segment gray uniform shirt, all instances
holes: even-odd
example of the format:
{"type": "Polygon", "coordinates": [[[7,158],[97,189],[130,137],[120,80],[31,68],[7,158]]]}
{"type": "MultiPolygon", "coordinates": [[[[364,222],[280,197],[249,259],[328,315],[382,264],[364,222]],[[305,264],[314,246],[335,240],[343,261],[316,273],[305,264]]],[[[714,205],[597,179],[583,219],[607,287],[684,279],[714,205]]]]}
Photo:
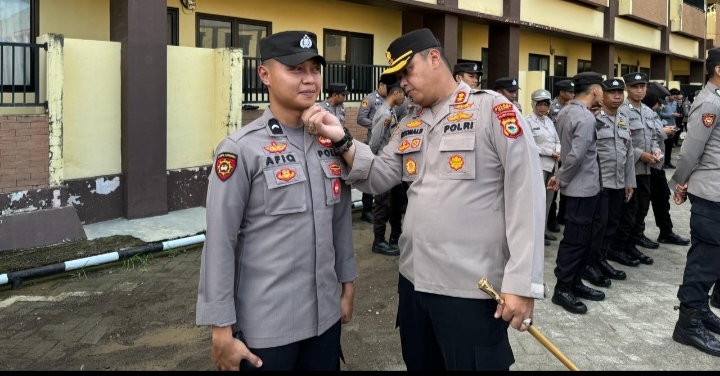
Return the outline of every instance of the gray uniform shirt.
{"type": "Polygon", "coordinates": [[[656,130],[652,120],[657,114],[644,104],[639,108],[633,106],[627,98],[623,104],[617,111],[628,119],[629,123],[634,153],[635,171],[636,175],[650,175],[650,166],[639,159],[644,151],[652,154],[656,150],[660,150],[658,143],[656,130]]]}
{"type": "Polygon", "coordinates": [[[683,142],[677,163],[677,167],[670,183],[670,187],[674,192],[675,184],[688,184],[688,193],[713,202],[720,202],[720,151],[720,128],[716,125],[720,115],[720,88],[708,82],[695,99],[689,113],[687,127],[687,135],[683,142]]]}
{"type": "Polygon", "coordinates": [[[325,109],[337,117],[342,125],[345,126],[345,108],[343,104],[332,106],[327,100],[325,101],[320,103],[321,107],[325,109]]]}
{"type": "Polygon", "coordinates": [[[556,178],[564,195],[572,197],[591,197],[597,195],[601,190],[599,169],[597,157],[597,150],[596,119],[585,104],[577,100],[571,100],[558,115],[558,131],[561,141],[561,166],[556,174],[556,178]]]}
{"type": "Polygon", "coordinates": [[[304,131],[303,145],[288,137],[268,108],[262,116],[221,141],[215,153],[215,171],[210,175],[206,206],[207,214],[207,233],[202,255],[196,312],[196,325],[232,326],[233,331],[242,330],[250,347],[263,348],[280,346],[322,334],[341,319],[340,283],[352,281],[357,277],[352,239],[351,204],[350,188],[341,181],[342,172],[348,168],[334,150],[329,140],[313,137],[304,131]]]}
{"type": "MultiPolygon", "coordinates": [[[[656,134],[656,138],[658,142],[658,146],[663,156],[656,164],[650,165],[650,167],[658,170],[662,170],[664,164],[665,144],[665,140],[669,138],[663,127],[669,124],[664,124],[661,118],[657,113],[653,111],[654,115],[651,119],[650,122],[654,127],[656,134]]],[[[674,126],[674,123],[668,125],[674,126]]]]}
{"type": "Polygon", "coordinates": [[[462,81],[452,96],[430,108],[424,108],[400,122],[388,145],[376,157],[365,144],[357,143],[353,167],[346,180],[364,193],[381,194],[404,181],[409,183],[407,210],[400,239],[400,273],[414,284],[416,291],[473,299],[490,299],[488,295],[477,289],[477,282],[484,277],[500,292],[536,298],[544,298],[543,278],[545,205],[546,195],[538,153],[527,124],[503,96],[493,91],[473,91],[462,81]],[[484,231],[477,231],[480,223],[484,231]]]}
{"type": "Polygon", "coordinates": [[[372,137],[369,143],[372,152],[377,155],[379,150],[385,147],[388,143],[392,132],[395,128],[398,122],[393,109],[385,102],[384,102],[376,112],[373,120],[372,137]]]}
{"type": "Polygon", "coordinates": [[[560,140],[555,127],[551,119],[548,116],[538,117],[534,112],[529,116],[525,118],[531,128],[533,137],[537,145],[543,171],[554,172],[557,167],[557,162],[552,156],[554,152],[559,152],[561,148],[560,140]]]}
{"type": "Polygon", "coordinates": [[[552,102],[551,101],[549,112],[550,110],[550,116],[552,120],[556,127],[557,127],[557,117],[562,109],[567,105],[567,101],[566,104],[560,104],[556,97],[552,102]]]}
{"type": "Polygon", "coordinates": [[[623,189],[627,187],[636,188],[636,180],[634,166],[634,151],[630,134],[628,119],[620,113],[616,113],[614,119],[601,110],[597,117],[597,149],[602,177],[602,184],[603,188],[614,189],[623,189]]]}
{"type": "Polygon", "coordinates": [[[368,129],[367,138],[367,143],[371,139],[371,135],[373,123],[372,124],[376,110],[383,104],[385,99],[376,91],[364,97],[361,106],[358,112],[357,121],[358,125],[368,129]]]}

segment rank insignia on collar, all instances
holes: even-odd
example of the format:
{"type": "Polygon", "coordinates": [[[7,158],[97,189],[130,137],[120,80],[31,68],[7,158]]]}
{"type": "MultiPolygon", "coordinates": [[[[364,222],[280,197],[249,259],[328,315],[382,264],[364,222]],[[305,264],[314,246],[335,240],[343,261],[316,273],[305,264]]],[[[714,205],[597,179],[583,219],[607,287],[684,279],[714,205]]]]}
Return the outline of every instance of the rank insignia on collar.
{"type": "Polygon", "coordinates": [[[711,126],[715,123],[716,115],[714,114],[707,113],[702,115],[702,121],[704,125],[708,128],[713,127],[711,126]]]}
{"type": "Polygon", "coordinates": [[[341,184],[340,179],[335,179],[333,182],[333,195],[336,197],[340,195],[341,189],[341,184]]]}
{"type": "Polygon", "coordinates": [[[415,117],[421,116],[424,111],[424,108],[422,107],[418,109],[415,115],[415,117]]]}
{"type": "Polygon", "coordinates": [[[457,93],[457,94],[454,102],[457,104],[463,103],[466,99],[467,98],[467,94],[465,91],[461,91],[457,93]]]}
{"type": "Polygon", "coordinates": [[[474,102],[468,102],[464,104],[459,104],[454,106],[454,109],[459,110],[464,110],[469,108],[474,105],[474,102]]]}
{"type": "Polygon", "coordinates": [[[323,137],[319,135],[318,139],[317,139],[319,144],[324,147],[332,147],[333,144],[331,140],[323,137]]]}
{"type": "Polygon", "coordinates": [[[268,121],[268,126],[270,127],[271,133],[275,135],[279,135],[283,134],[283,131],[278,120],[273,118],[268,121]]]}
{"type": "Polygon", "coordinates": [[[273,141],[274,142],[271,142],[269,146],[262,147],[268,152],[274,154],[285,152],[287,148],[287,144],[283,143],[277,143],[273,141]]]}
{"type": "Polygon", "coordinates": [[[283,181],[288,182],[294,178],[295,178],[297,174],[295,170],[290,168],[284,168],[280,170],[275,175],[277,179],[283,181]]]}
{"type": "Polygon", "coordinates": [[[464,160],[461,156],[457,155],[455,155],[450,158],[449,163],[450,166],[453,170],[458,171],[463,168],[464,164],[464,160]]]}
{"type": "Polygon", "coordinates": [[[332,175],[336,176],[340,176],[342,173],[341,165],[337,162],[333,161],[328,165],[328,169],[329,169],[332,175]]]}
{"type": "Polygon", "coordinates": [[[405,126],[408,128],[416,128],[423,124],[421,120],[414,120],[410,122],[405,126]]]}
{"type": "Polygon", "coordinates": [[[215,164],[215,170],[216,174],[220,180],[224,182],[230,178],[234,172],[236,168],[237,164],[237,155],[230,153],[220,153],[217,158],[215,164]]]}
{"type": "Polygon", "coordinates": [[[405,168],[408,175],[415,175],[417,172],[417,167],[416,163],[412,158],[408,158],[405,162],[405,168]]]}
{"type": "Polygon", "coordinates": [[[457,122],[459,121],[471,119],[473,116],[469,114],[463,112],[459,112],[454,114],[447,117],[447,120],[451,122],[457,122]]]}

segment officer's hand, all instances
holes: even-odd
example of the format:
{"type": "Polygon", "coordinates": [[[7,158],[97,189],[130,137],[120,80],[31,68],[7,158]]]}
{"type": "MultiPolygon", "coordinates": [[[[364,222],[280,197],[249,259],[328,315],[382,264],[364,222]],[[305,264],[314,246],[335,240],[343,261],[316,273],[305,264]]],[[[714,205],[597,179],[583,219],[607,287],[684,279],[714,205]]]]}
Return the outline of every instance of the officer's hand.
{"type": "Polygon", "coordinates": [[[546,188],[550,190],[559,191],[560,189],[560,187],[556,180],[556,176],[552,176],[549,180],[546,188]]]}
{"type": "Polygon", "coordinates": [[[213,327],[212,332],[212,342],[211,359],[220,371],[238,371],[240,367],[240,363],[244,359],[257,368],[262,367],[262,362],[258,357],[251,353],[245,344],[232,336],[232,327],[213,327]]]}
{"type": "Polygon", "coordinates": [[[677,128],[674,126],[666,126],[663,128],[668,137],[673,137],[677,131],[677,128]]]}
{"type": "Polygon", "coordinates": [[[355,294],[354,282],[346,282],[348,283],[343,283],[341,297],[341,306],[342,320],[342,324],[346,324],[350,322],[352,318],[354,302],[354,292],[355,294]]]}
{"type": "Polygon", "coordinates": [[[344,136],[344,130],[338,118],[324,109],[319,105],[314,105],[303,112],[302,117],[303,123],[310,134],[317,135],[327,138],[334,142],[340,141],[344,136]]]}
{"type": "Polygon", "coordinates": [[[676,184],[674,195],[673,197],[674,201],[677,205],[681,205],[682,204],[686,201],[687,197],[687,193],[688,183],[684,184],[685,185],[676,184]]]}
{"type": "Polygon", "coordinates": [[[534,303],[534,299],[515,295],[501,293],[500,295],[504,300],[504,305],[498,305],[494,318],[501,318],[508,323],[514,328],[520,331],[525,331],[529,328],[521,322],[529,317],[532,321],[533,315],[534,303]]]}
{"type": "Polygon", "coordinates": [[[557,152],[553,152],[552,156],[556,161],[560,161],[560,154],[557,152]]]}
{"type": "Polygon", "coordinates": [[[634,189],[631,187],[626,187],[625,190],[625,202],[629,202],[634,192],[634,189]]]}
{"type": "Polygon", "coordinates": [[[654,164],[658,162],[658,161],[654,155],[646,152],[643,152],[641,155],[640,160],[648,164],[654,164]]]}

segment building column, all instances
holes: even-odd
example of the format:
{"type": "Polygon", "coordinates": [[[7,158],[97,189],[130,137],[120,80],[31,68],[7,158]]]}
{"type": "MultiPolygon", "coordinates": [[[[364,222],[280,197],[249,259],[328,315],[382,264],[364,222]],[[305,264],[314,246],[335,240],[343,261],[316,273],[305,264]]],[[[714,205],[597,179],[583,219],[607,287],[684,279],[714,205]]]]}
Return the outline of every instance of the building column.
{"type": "Polygon", "coordinates": [[[615,62],[615,46],[611,44],[601,43],[593,43],[591,50],[592,70],[598,73],[605,75],[607,79],[611,79],[615,77],[615,70],[614,66],[615,62]]]}
{"type": "Polygon", "coordinates": [[[459,28],[458,17],[452,14],[428,14],[424,16],[424,26],[432,31],[432,32],[438,39],[445,52],[445,54],[450,64],[450,70],[457,63],[458,55],[458,32],[459,28]]]}
{"type": "Polygon", "coordinates": [[[519,64],[520,28],[517,26],[504,25],[500,24],[498,25],[490,25],[489,30],[489,42],[488,47],[489,51],[488,74],[488,88],[493,89],[495,81],[499,78],[504,77],[511,77],[518,78],[519,74],[519,64]]]}
{"type": "Polygon", "coordinates": [[[166,30],[167,0],[110,0],[110,36],[112,41],[121,42],[121,142],[123,197],[124,214],[126,218],[131,219],[160,215],[168,213],[167,184],[167,48],[166,30]]]}
{"type": "Polygon", "coordinates": [[[668,73],[670,69],[670,57],[664,54],[651,54],[650,75],[649,79],[651,80],[662,81],[667,83],[668,79],[668,73]]]}
{"type": "Polygon", "coordinates": [[[704,85],[705,81],[706,73],[706,68],[704,63],[700,62],[690,62],[690,72],[689,83],[702,84],[704,85]]]}

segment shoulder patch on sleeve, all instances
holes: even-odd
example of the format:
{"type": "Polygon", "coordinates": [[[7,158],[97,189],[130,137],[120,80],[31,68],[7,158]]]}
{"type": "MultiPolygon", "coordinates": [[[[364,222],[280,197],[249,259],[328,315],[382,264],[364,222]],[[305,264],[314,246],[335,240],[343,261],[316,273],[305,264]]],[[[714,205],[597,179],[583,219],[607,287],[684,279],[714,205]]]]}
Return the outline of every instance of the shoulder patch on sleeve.
{"type": "Polygon", "coordinates": [[[702,120],[704,125],[708,128],[712,127],[712,126],[715,122],[716,118],[716,115],[714,114],[706,113],[702,115],[702,120]]]}
{"type": "Polygon", "coordinates": [[[368,100],[366,98],[364,101],[363,99],[362,106],[363,107],[367,107],[369,104],[368,100]]]}
{"type": "Polygon", "coordinates": [[[218,154],[215,163],[215,170],[216,174],[220,180],[224,182],[230,178],[236,169],[237,165],[237,155],[232,153],[223,152],[218,154]]]}

